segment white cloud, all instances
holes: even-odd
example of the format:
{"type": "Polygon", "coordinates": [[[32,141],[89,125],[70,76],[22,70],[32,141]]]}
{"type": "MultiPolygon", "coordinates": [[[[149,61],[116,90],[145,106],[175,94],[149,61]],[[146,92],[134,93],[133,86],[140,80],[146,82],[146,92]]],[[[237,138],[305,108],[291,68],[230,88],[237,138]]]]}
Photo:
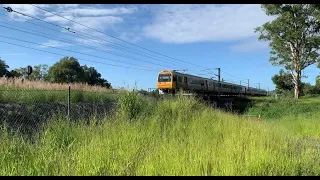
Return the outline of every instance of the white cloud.
{"type": "MultiPolygon", "coordinates": [[[[124,21],[124,15],[132,14],[138,11],[138,7],[134,6],[112,7],[112,8],[100,5],[90,5],[68,4],[36,4],[36,6],[47,9],[49,12],[41,10],[31,5],[27,4],[10,4],[5,6],[11,7],[19,12],[38,18],[51,23],[57,24],[61,26],[70,28],[74,31],[80,35],[87,34],[91,37],[82,37],[84,38],[99,39],[99,41],[115,41],[110,37],[98,32],[91,30],[94,29],[104,32],[108,30],[117,34],[121,34],[120,30],[114,25],[122,24],[124,21]],[[70,20],[76,21],[91,28],[88,28],[83,26],[76,23],[74,23],[70,20]],[[55,15],[50,12],[63,16],[67,18],[67,19],[60,17],[55,15]],[[94,38],[91,36],[96,36],[94,38]]],[[[31,19],[13,12],[8,14],[12,19],[17,20],[25,21],[31,19]]],[[[74,36],[74,40],[78,40],[76,36],[74,36]]],[[[62,33],[67,30],[61,29],[62,33]]]]}
{"type": "Polygon", "coordinates": [[[100,9],[91,7],[89,8],[84,8],[72,9],[67,12],[74,15],[89,16],[98,16],[113,15],[130,14],[131,14],[137,11],[137,8],[135,7],[128,8],[120,7],[121,8],[100,9]]]}
{"type": "Polygon", "coordinates": [[[183,43],[204,42],[208,41],[215,42],[239,40],[256,36],[254,32],[254,28],[259,26],[268,21],[274,18],[267,16],[257,4],[247,4],[245,5],[162,5],[163,8],[155,11],[155,19],[153,23],[144,27],[144,32],[147,37],[158,39],[162,42],[167,43],[183,43]]]}
{"type": "Polygon", "coordinates": [[[72,30],[81,32],[92,35],[94,34],[98,36],[98,38],[106,38],[106,36],[99,33],[95,32],[88,28],[73,22],[69,20],[72,20],[97,30],[102,31],[113,28],[114,25],[124,22],[123,18],[118,16],[112,15],[107,14],[114,14],[119,15],[129,13],[134,13],[138,9],[133,7],[123,8],[125,7],[117,8],[100,8],[90,7],[82,8],[79,6],[66,6],[58,5],[58,8],[50,12],[53,12],[67,18],[67,19],[57,16],[47,12],[43,14],[45,16],[44,20],[62,25],[66,27],[70,27],[72,30]]]}
{"type": "Polygon", "coordinates": [[[51,40],[46,41],[48,42],[41,43],[41,47],[42,47],[46,48],[47,46],[56,47],[62,47],[69,46],[72,44],[64,43],[59,41],[51,40]]]}
{"type": "MultiPolygon", "coordinates": [[[[47,21],[57,23],[55,22],[62,24],[66,24],[70,23],[70,21],[66,19],[62,18],[58,16],[53,15],[51,14],[44,18],[44,21],[47,21]]],[[[71,16],[64,16],[67,18],[73,20],[73,17],[71,16]]]]}
{"type": "Polygon", "coordinates": [[[60,8],[74,8],[79,7],[80,4],[58,4],[56,5],[60,8]]]}
{"type": "MultiPolygon", "coordinates": [[[[123,19],[119,17],[109,16],[100,16],[98,17],[83,17],[75,18],[75,21],[85,25],[92,28],[100,30],[104,30],[108,28],[114,24],[118,23],[123,22],[123,19]]],[[[82,26],[78,24],[73,24],[71,28],[80,31],[86,30],[93,31],[91,30],[90,30],[86,27],[82,26]]]]}

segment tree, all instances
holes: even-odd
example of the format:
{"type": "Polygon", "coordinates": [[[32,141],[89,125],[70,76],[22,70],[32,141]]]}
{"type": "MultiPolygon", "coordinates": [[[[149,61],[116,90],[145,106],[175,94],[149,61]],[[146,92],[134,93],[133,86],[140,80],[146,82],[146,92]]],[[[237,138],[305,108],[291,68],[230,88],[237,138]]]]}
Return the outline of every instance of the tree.
{"type": "Polygon", "coordinates": [[[319,55],[317,52],[320,48],[320,39],[319,35],[320,25],[319,21],[320,17],[320,9],[319,5],[309,4],[263,4],[261,8],[265,11],[267,15],[276,17],[273,21],[265,23],[261,27],[257,27],[254,31],[259,33],[259,40],[269,41],[269,46],[272,47],[270,60],[273,65],[283,66],[288,70],[290,70],[293,78],[294,86],[294,97],[298,99],[300,95],[301,73],[302,70],[312,64],[319,62],[319,55]]]}
{"type": "Polygon", "coordinates": [[[60,61],[56,63],[51,67],[50,68],[48,72],[48,75],[51,82],[66,83],[70,83],[81,82],[81,83],[85,82],[86,79],[84,71],[81,67],[78,61],[73,57],[65,57],[60,60],[60,61]]]}
{"type": "Polygon", "coordinates": [[[320,94],[320,92],[319,88],[318,88],[315,86],[313,86],[309,83],[301,83],[301,91],[303,95],[311,95],[320,94]]]}
{"type": "Polygon", "coordinates": [[[40,80],[45,81],[49,80],[48,73],[48,65],[44,64],[38,64],[40,65],[36,65],[33,67],[33,71],[28,77],[29,80],[37,81],[40,80]]]}
{"type": "Polygon", "coordinates": [[[33,68],[33,69],[32,73],[28,76],[25,67],[21,67],[13,70],[20,76],[14,76],[17,77],[24,76],[26,79],[34,81],[38,81],[40,80],[47,81],[49,80],[48,73],[48,65],[44,64],[39,64],[41,65],[35,65],[33,68]]]}
{"type": "Polygon", "coordinates": [[[294,87],[293,79],[291,74],[286,72],[285,71],[281,69],[278,74],[275,75],[271,78],[273,82],[276,86],[276,90],[279,92],[283,91],[291,91],[294,87]]]}
{"type": "Polygon", "coordinates": [[[86,80],[86,82],[90,85],[96,85],[99,81],[100,76],[101,78],[101,74],[97,72],[97,70],[93,67],[88,67],[85,65],[83,66],[81,66],[85,74],[86,80]]]}
{"type": "Polygon", "coordinates": [[[111,86],[111,84],[106,80],[102,78],[101,79],[101,74],[99,73],[98,72],[94,67],[88,67],[85,65],[83,66],[81,66],[85,74],[85,78],[86,78],[85,82],[86,82],[90,85],[96,85],[108,88],[112,87],[111,86]]]}
{"type": "Polygon", "coordinates": [[[4,60],[0,59],[0,77],[2,77],[8,74],[9,73],[8,69],[10,67],[6,64],[4,60]]]}
{"type": "Polygon", "coordinates": [[[15,77],[19,77],[28,75],[27,74],[27,73],[25,69],[26,68],[21,67],[19,68],[17,68],[12,71],[15,71],[17,76],[13,76],[15,77]]]}
{"type": "Polygon", "coordinates": [[[12,70],[5,75],[9,78],[21,77],[23,75],[18,72],[14,70],[12,70]]]}
{"type": "Polygon", "coordinates": [[[98,83],[95,85],[97,85],[108,88],[112,88],[111,83],[109,83],[106,79],[102,78],[99,78],[98,83]]]}

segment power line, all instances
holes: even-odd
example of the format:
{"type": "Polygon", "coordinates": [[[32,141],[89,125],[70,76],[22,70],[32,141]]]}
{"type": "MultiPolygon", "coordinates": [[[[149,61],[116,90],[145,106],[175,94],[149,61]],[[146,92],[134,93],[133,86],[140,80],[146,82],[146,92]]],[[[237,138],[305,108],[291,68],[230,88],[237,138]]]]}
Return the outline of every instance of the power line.
{"type": "Polygon", "coordinates": [[[10,7],[2,7],[5,9],[10,13],[10,12],[14,12],[21,15],[31,18],[41,21],[45,22],[54,26],[56,26],[64,29],[70,32],[74,33],[76,32],[70,31],[70,28],[68,28],[52,23],[45,21],[35,17],[29,15],[24,13],[19,12],[14,10],[10,7]]]}
{"type": "MultiPolygon", "coordinates": [[[[38,45],[52,48],[62,50],[71,52],[85,55],[94,57],[107,60],[114,61],[123,62],[121,63],[130,64],[135,66],[139,66],[140,65],[129,63],[130,62],[126,62],[118,60],[111,59],[105,58],[98,56],[88,54],[75,51],[61,48],[51,46],[47,45],[45,45],[38,43],[28,41],[19,39],[6,36],[4,36],[0,35],[0,37],[13,40],[22,42],[26,42],[26,43],[38,45]]],[[[2,26],[1,24],[0,26],[2,26]]]]}
{"type": "MultiPolygon", "coordinates": [[[[36,34],[31,32],[28,32],[26,31],[13,28],[1,25],[0,26],[2,27],[10,29],[17,31],[23,32],[29,34],[31,34],[37,36],[45,37],[49,39],[57,39],[62,42],[70,44],[74,42],[68,41],[65,40],[65,39],[57,37],[58,36],[46,35],[40,35],[42,34],[46,34],[38,31],[31,30],[27,28],[23,28],[30,31],[32,31],[36,32],[40,33],[40,34],[36,34]],[[53,37],[48,37],[51,36],[53,37]]],[[[132,59],[139,61],[146,62],[151,64],[158,65],[163,67],[167,67],[161,64],[157,64],[149,61],[142,60],[129,56],[127,56],[120,54],[105,50],[101,50],[97,48],[94,48],[83,43],[76,43],[80,46],[92,49],[103,52],[110,54],[114,54],[115,55],[132,59]],[[82,45],[83,44],[85,45],[82,45]]],[[[3,22],[1,23],[6,24],[8,23],[3,23],[3,22]]],[[[14,26],[13,24],[12,26],[14,26]]]]}
{"type": "Polygon", "coordinates": [[[249,79],[241,78],[237,77],[226,72],[221,70],[223,72],[228,75],[238,79],[244,80],[248,80],[249,79]]]}
{"type": "MultiPolygon", "coordinates": [[[[27,15],[29,17],[52,25],[54,24],[56,26],[64,29],[70,32],[71,32],[71,30],[70,28],[66,28],[62,26],[42,20],[38,18],[35,18],[29,15],[27,15]]],[[[166,61],[156,58],[154,58],[150,56],[146,55],[142,53],[138,53],[133,51],[128,50],[124,50],[124,51],[129,52],[134,52],[134,53],[142,55],[146,57],[150,58],[167,63],[172,64],[174,63],[166,61]]],[[[72,30],[73,35],[77,34],[78,35],[88,37],[92,37],[99,40],[101,43],[101,39],[90,35],[86,35],[86,34],[73,31],[72,30]]],[[[43,26],[30,22],[27,21],[27,23],[28,23],[39,26],[45,28],[55,31],[59,32],[61,31],[54,30],[54,29],[43,26]]],[[[107,44],[113,48],[115,48],[123,50],[123,47],[118,47],[112,44],[107,44]]],[[[25,15],[27,14],[21,13],[17,11],[13,11],[11,12],[16,12],[20,14],[25,15]]],[[[96,41],[89,39],[85,39],[91,41],[96,42],[96,41]]],[[[113,43],[109,41],[105,40],[104,41],[111,43],[113,43]]],[[[9,7],[8,7],[4,9],[11,8],[9,7]]],[[[85,38],[82,38],[80,39],[84,39],[85,38]]],[[[103,43],[102,43],[100,44],[105,44],[103,43]]],[[[119,45],[117,46],[122,46],[120,45],[119,45]]],[[[130,58],[132,58],[131,56],[130,58]]]]}
{"type": "MultiPolygon", "coordinates": [[[[26,16],[30,18],[44,22],[57,27],[67,30],[67,31],[75,34],[76,32],[71,30],[71,28],[67,28],[53,23],[37,18],[26,14],[24,13],[19,12],[14,10],[10,7],[2,7],[5,9],[10,13],[10,12],[14,12],[21,15],[26,16]]],[[[95,36],[88,35],[86,34],[86,36],[93,37],[95,36]]],[[[119,46],[122,46],[120,45],[119,45],[115,43],[113,43],[119,46]]],[[[43,8],[37,7],[38,8],[42,9],[43,8]]],[[[81,33],[81,34],[85,34],[86,33],[81,33]]],[[[33,6],[35,5],[29,4],[33,6]]],[[[44,10],[48,12],[50,11],[44,10]]],[[[65,18],[68,20],[70,19],[65,18]]],[[[97,31],[98,33],[98,30],[94,30],[97,31]]],[[[80,33],[79,31],[78,34],[80,33]]],[[[62,17],[61,15],[60,17],[62,17]]],[[[72,19],[71,21],[73,21],[72,19]]],[[[76,21],[75,23],[77,23],[76,21]]],[[[102,33],[101,31],[100,33],[102,33]]],[[[107,35],[106,33],[105,35],[107,35]]],[[[97,38],[96,36],[95,38],[97,38]]],[[[127,46],[126,48],[128,48],[127,46]]],[[[187,61],[186,63],[188,63],[187,61]]]]}
{"type": "Polygon", "coordinates": [[[50,13],[60,17],[64,19],[68,20],[74,23],[78,24],[82,26],[90,29],[103,34],[113,38],[129,44],[143,49],[148,51],[151,52],[161,55],[165,57],[172,58],[170,59],[178,60],[178,61],[187,63],[192,64],[199,67],[204,67],[202,66],[191,63],[180,60],[163,54],[153,51],[143,47],[129,42],[113,36],[105,33],[103,32],[90,27],[83,24],[67,18],[56,13],[54,13],[45,9],[32,4],[30,4],[30,5],[42,10],[50,13]]]}
{"type": "MultiPolygon", "coordinates": [[[[89,60],[81,58],[76,58],[79,60],[86,61],[90,62],[97,63],[105,65],[118,67],[132,69],[140,70],[151,71],[156,71],[154,70],[143,69],[131,67],[118,65],[106,63],[97,61],[89,60]]],[[[0,42],[3,42],[4,43],[13,45],[23,47],[29,49],[35,50],[48,53],[61,56],[66,57],[66,55],[61,54],[47,51],[35,48],[25,46],[9,42],[0,40],[0,42]]]]}

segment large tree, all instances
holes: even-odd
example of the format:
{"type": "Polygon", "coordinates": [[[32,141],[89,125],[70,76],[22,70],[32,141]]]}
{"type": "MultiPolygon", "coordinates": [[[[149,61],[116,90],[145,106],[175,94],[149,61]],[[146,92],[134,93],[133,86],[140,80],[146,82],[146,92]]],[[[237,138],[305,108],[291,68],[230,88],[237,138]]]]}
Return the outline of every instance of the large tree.
{"type": "Polygon", "coordinates": [[[72,57],[64,57],[58,62],[51,66],[48,72],[48,75],[51,82],[66,83],[71,83],[80,82],[82,83],[86,81],[85,74],[78,61],[78,60],[72,57]]]}
{"type": "Polygon", "coordinates": [[[319,38],[320,24],[319,20],[320,16],[319,5],[309,4],[263,4],[262,8],[266,13],[267,15],[276,17],[273,21],[266,23],[254,30],[259,33],[259,40],[269,41],[269,46],[272,48],[270,60],[274,66],[275,65],[283,66],[290,71],[293,78],[294,85],[294,97],[298,99],[300,95],[301,73],[302,70],[312,64],[319,62],[319,55],[317,52],[320,48],[320,36],[319,38]]]}
{"type": "Polygon", "coordinates": [[[276,86],[276,90],[279,92],[284,91],[291,91],[294,87],[293,79],[290,73],[288,73],[281,69],[278,74],[275,75],[271,78],[273,82],[276,86]]]}
{"type": "Polygon", "coordinates": [[[0,77],[2,77],[8,74],[9,73],[8,69],[9,67],[5,62],[5,61],[0,58],[0,77]]]}

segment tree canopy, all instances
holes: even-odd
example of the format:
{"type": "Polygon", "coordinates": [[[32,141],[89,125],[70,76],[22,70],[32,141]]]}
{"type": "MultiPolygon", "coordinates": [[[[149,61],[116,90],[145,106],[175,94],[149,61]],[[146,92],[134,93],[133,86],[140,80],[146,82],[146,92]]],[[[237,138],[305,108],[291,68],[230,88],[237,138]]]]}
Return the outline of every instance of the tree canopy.
{"type": "Polygon", "coordinates": [[[282,69],[279,72],[279,74],[274,75],[272,78],[273,83],[276,85],[276,89],[279,91],[283,90],[286,91],[291,91],[294,87],[293,79],[290,73],[286,72],[282,69]]]}
{"type": "Polygon", "coordinates": [[[259,33],[259,40],[269,41],[269,46],[272,48],[270,60],[273,65],[283,66],[288,70],[290,70],[293,80],[295,93],[294,94],[295,98],[299,98],[300,94],[299,88],[301,83],[301,71],[305,68],[314,63],[319,62],[319,56],[318,51],[320,48],[320,38],[319,34],[320,30],[320,16],[319,5],[311,4],[263,4],[262,8],[267,15],[276,17],[273,21],[265,23],[261,27],[257,27],[254,31],[259,33]]]}
{"type": "Polygon", "coordinates": [[[67,83],[75,83],[77,82],[82,83],[86,80],[84,71],[81,67],[78,61],[73,57],[65,57],[60,60],[60,61],[56,63],[51,67],[50,68],[48,72],[50,78],[48,79],[52,82],[67,83]]]}

